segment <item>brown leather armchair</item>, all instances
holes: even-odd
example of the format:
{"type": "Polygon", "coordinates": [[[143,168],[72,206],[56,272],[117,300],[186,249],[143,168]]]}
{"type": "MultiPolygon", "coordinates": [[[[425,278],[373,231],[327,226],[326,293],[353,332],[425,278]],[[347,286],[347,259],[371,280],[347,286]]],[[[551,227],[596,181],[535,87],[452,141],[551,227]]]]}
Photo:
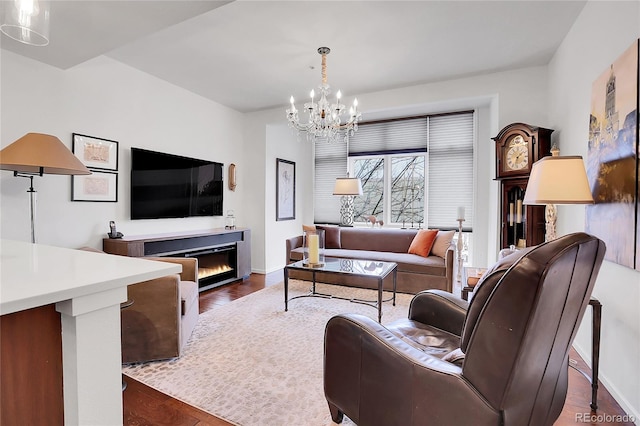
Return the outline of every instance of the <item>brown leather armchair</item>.
{"type": "Polygon", "coordinates": [[[605,251],[603,241],[584,233],[575,233],[505,257],[485,273],[469,305],[463,300],[443,291],[429,290],[417,294],[411,302],[408,318],[385,327],[364,316],[352,314],[334,316],[327,324],[325,333],[324,390],[333,421],[340,423],[344,414],[360,426],[377,425],[552,425],[562,411],[567,391],[568,353],[589,300],[605,251]]]}

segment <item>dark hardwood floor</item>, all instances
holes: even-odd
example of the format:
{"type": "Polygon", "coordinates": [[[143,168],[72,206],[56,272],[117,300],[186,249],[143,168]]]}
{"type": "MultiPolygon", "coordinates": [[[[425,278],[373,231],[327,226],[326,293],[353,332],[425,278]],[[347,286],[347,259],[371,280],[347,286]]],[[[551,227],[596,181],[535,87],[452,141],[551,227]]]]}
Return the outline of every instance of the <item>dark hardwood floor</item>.
{"type": "MultiPolygon", "coordinates": [[[[127,383],[127,387],[123,394],[124,416],[124,424],[134,426],[168,425],[175,426],[219,426],[232,424],[168,396],[128,377],[123,377],[127,383]]],[[[555,426],[592,424],[597,425],[626,425],[633,426],[633,423],[603,422],[594,417],[594,422],[583,420],[591,415],[624,416],[624,412],[601,383],[599,385],[598,402],[599,407],[597,411],[590,410],[591,385],[579,372],[569,368],[569,389],[564,409],[555,426]]],[[[266,275],[252,274],[249,279],[209,290],[200,294],[200,313],[205,312],[219,305],[225,304],[271,285],[281,282],[283,278],[282,270],[266,275]]],[[[579,368],[590,374],[590,370],[576,352],[572,349],[571,358],[577,360],[579,368]]]]}

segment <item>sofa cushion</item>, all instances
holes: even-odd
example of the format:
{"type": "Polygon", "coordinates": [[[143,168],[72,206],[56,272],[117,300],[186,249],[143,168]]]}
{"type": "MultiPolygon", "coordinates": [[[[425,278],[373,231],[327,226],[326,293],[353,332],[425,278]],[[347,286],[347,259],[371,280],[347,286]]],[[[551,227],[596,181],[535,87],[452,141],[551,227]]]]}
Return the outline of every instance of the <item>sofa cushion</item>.
{"type": "MultiPolygon", "coordinates": [[[[325,249],[325,256],[330,257],[366,260],[371,260],[397,263],[398,272],[424,274],[443,277],[446,276],[446,267],[443,259],[436,256],[423,257],[413,254],[384,252],[361,250],[333,249],[325,249]]],[[[291,258],[294,260],[302,260],[303,254],[302,248],[297,248],[291,251],[291,258]]]]}
{"type": "Polygon", "coordinates": [[[341,228],[336,226],[316,226],[316,229],[325,231],[325,248],[330,249],[341,249],[341,228]]]}
{"type": "Polygon", "coordinates": [[[433,245],[438,232],[437,230],[419,230],[415,236],[408,250],[408,253],[418,255],[423,257],[427,257],[431,251],[433,245]]]}
{"type": "Polygon", "coordinates": [[[416,229],[371,228],[353,228],[345,227],[341,229],[341,247],[347,249],[402,253],[406,254],[417,231],[416,229]]]}
{"type": "Polygon", "coordinates": [[[446,257],[446,253],[450,245],[454,235],[456,231],[453,230],[449,231],[443,231],[439,230],[431,249],[431,254],[444,258],[446,257]]]}

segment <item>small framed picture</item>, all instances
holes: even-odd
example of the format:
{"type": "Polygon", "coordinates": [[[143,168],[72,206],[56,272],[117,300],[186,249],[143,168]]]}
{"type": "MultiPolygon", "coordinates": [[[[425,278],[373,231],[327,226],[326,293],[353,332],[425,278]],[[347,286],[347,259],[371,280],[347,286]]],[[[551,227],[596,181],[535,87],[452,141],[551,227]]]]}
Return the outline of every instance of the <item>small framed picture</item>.
{"type": "Polygon", "coordinates": [[[290,161],[278,158],[276,166],[276,221],[292,220],[295,219],[295,162],[290,161]]]}
{"type": "Polygon", "coordinates": [[[91,136],[73,133],[73,141],[72,148],[74,153],[86,167],[97,169],[118,171],[118,142],[91,136]]]}
{"type": "Polygon", "coordinates": [[[117,194],[118,174],[109,172],[97,171],[93,170],[91,175],[72,175],[72,190],[71,201],[77,201],[108,202],[117,202],[117,194]]]}

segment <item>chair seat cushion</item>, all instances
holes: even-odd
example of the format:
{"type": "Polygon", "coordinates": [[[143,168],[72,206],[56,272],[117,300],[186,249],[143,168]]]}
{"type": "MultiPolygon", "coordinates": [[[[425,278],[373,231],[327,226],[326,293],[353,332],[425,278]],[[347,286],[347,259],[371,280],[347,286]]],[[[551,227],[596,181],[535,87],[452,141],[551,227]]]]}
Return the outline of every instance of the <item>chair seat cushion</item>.
{"type": "Polygon", "coordinates": [[[460,337],[435,327],[407,319],[402,319],[392,323],[387,326],[388,330],[398,337],[412,346],[428,354],[441,359],[446,355],[460,346],[460,337]]]}

